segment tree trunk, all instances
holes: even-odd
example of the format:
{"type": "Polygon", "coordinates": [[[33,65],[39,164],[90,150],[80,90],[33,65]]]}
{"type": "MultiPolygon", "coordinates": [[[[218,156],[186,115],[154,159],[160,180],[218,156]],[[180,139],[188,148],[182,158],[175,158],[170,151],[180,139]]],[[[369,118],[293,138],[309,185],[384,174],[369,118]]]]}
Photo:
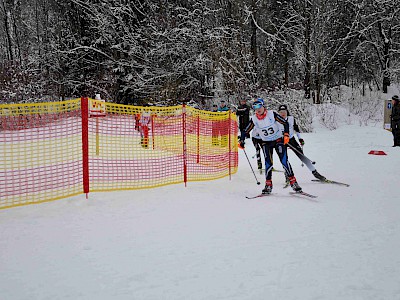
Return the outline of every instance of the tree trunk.
{"type": "Polygon", "coordinates": [[[383,51],[383,84],[382,89],[384,94],[388,92],[388,86],[390,86],[390,69],[389,71],[390,63],[390,58],[391,38],[391,29],[390,27],[387,33],[387,37],[384,33],[382,26],[382,25],[379,21],[378,25],[379,27],[379,31],[384,44],[383,51]]]}
{"type": "Polygon", "coordinates": [[[288,52],[289,51],[285,50],[285,54],[284,59],[285,59],[284,68],[284,81],[286,88],[289,84],[289,65],[288,52]]]}
{"type": "Polygon", "coordinates": [[[316,98],[314,103],[316,104],[320,104],[321,102],[321,75],[320,73],[321,65],[322,64],[318,63],[316,69],[315,84],[316,94],[316,98]]]}
{"type": "MultiPolygon", "coordinates": [[[[255,76],[253,76],[253,84],[256,84],[258,80],[257,63],[258,59],[257,46],[257,27],[252,17],[250,25],[251,27],[251,44],[252,62],[253,74],[255,74],[255,76]]],[[[253,3],[253,18],[255,12],[254,1],[253,3]]]]}
{"type": "Polygon", "coordinates": [[[304,84],[305,98],[308,99],[310,98],[311,84],[311,60],[310,62],[311,57],[310,53],[311,49],[310,50],[311,29],[311,14],[310,9],[308,5],[308,2],[306,2],[306,14],[305,35],[305,60],[306,58],[305,65],[305,73],[304,84]]]}
{"type": "Polygon", "coordinates": [[[390,85],[390,79],[388,75],[384,75],[388,73],[386,69],[384,72],[383,83],[383,93],[387,93],[388,92],[388,88],[390,85]]]}
{"type": "Polygon", "coordinates": [[[9,19],[10,15],[10,11],[7,9],[5,1],[3,0],[2,3],[2,7],[4,15],[4,23],[7,43],[8,55],[9,60],[12,61],[14,60],[12,41],[12,38],[10,28],[10,21],[9,19]]]}

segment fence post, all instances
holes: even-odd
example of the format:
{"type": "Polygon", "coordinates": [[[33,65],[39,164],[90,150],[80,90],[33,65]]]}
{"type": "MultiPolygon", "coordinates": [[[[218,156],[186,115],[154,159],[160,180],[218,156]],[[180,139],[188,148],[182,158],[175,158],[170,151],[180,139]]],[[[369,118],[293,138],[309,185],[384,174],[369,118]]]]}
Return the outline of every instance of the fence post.
{"type": "Polygon", "coordinates": [[[99,118],[96,118],[96,156],[99,156],[99,118]]]}
{"type": "Polygon", "coordinates": [[[187,184],[187,153],[186,134],[186,106],[184,102],[182,105],[182,121],[183,147],[183,169],[184,175],[183,173],[185,186],[186,188],[187,184]]]}
{"type": "Polygon", "coordinates": [[[199,163],[200,161],[200,116],[198,113],[197,120],[197,157],[196,162],[199,163]]]}
{"type": "Polygon", "coordinates": [[[88,98],[86,97],[81,97],[81,106],[82,128],[82,160],[83,176],[82,181],[83,179],[83,191],[86,195],[86,199],[88,198],[89,188],[89,149],[88,126],[88,117],[89,113],[88,106],[88,98]]]}
{"type": "Polygon", "coordinates": [[[154,116],[152,113],[150,117],[151,123],[151,127],[152,143],[152,148],[154,151],[155,147],[155,143],[154,128],[154,116]]]}
{"type": "Polygon", "coordinates": [[[228,128],[228,160],[229,176],[230,181],[231,179],[231,146],[231,118],[232,114],[230,109],[229,111],[228,128]]]}

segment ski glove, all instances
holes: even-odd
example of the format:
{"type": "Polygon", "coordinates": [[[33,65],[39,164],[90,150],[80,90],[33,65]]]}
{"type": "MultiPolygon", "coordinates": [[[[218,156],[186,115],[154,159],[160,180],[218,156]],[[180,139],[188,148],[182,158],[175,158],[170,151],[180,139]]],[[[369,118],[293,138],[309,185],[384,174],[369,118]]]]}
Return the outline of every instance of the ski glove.
{"type": "Polygon", "coordinates": [[[304,146],[305,143],[303,139],[299,139],[300,145],[303,146],[304,146]]]}
{"type": "Polygon", "coordinates": [[[239,143],[239,145],[238,145],[240,149],[244,149],[245,147],[245,141],[242,141],[242,139],[239,143]]]}
{"type": "Polygon", "coordinates": [[[287,145],[289,142],[290,138],[288,133],[284,133],[283,141],[284,145],[287,145]]]}

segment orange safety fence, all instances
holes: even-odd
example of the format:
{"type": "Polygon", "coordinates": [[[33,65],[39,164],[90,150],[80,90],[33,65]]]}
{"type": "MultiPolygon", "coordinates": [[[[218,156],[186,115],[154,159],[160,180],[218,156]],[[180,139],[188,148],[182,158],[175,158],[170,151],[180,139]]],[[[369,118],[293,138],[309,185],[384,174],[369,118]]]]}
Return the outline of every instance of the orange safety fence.
{"type": "Polygon", "coordinates": [[[10,207],[54,200],[92,191],[108,191],[149,188],[171,184],[218,179],[236,173],[238,164],[237,141],[237,124],[236,115],[230,112],[217,113],[195,109],[184,105],[169,107],[145,107],[124,105],[83,98],[68,101],[30,104],[14,104],[0,105],[0,209],[10,207]]]}

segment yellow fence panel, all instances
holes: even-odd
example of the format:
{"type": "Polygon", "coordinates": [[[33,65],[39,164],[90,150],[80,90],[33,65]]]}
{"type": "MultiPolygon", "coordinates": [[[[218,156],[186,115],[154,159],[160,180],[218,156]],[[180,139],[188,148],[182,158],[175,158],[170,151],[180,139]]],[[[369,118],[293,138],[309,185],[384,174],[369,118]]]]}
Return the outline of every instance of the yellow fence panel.
{"type": "Polygon", "coordinates": [[[53,200],[83,193],[85,181],[88,186],[87,191],[106,191],[149,188],[171,184],[194,181],[211,180],[231,175],[237,171],[238,160],[237,147],[237,124],[236,115],[229,112],[220,113],[198,110],[184,105],[168,107],[150,107],[130,106],[111,103],[100,103],[82,98],[68,101],[45,103],[0,105],[0,208],[4,208],[53,200]],[[94,104],[96,112],[90,111],[94,104]],[[84,147],[86,139],[88,147],[84,147]]]}
{"type": "Polygon", "coordinates": [[[21,104],[0,105],[0,208],[43,202],[63,198],[82,193],[82,144],[80,106],[80,99],[70,101],[34,104],[21,104]]]}

